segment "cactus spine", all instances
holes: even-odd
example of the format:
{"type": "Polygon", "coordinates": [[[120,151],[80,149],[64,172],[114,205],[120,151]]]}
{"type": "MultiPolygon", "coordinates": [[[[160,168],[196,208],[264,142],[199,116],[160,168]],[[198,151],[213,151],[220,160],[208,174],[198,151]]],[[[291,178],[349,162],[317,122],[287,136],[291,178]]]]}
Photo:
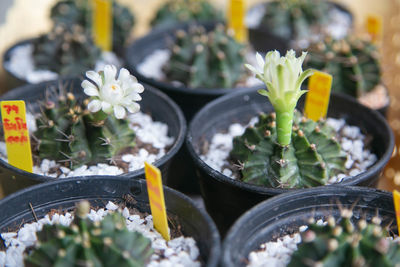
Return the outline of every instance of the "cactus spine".
{"type": "Polygon", "coordinates": [[[388,230],[381,226],[381,219],[377,216],[372,218],[372,222],[368,223],[362,218],[357,224],[353,224],[352,219],[353,214],[351,210],[343,209],[341,212],[341,217],[340,222],[336,223],[334,217],[329,217],[325,225],[310,224],[305,232],[301,233],[302,240],[297,249],[292,256],[288,267],[325,266],[397,266],[400,261],[400,243],[392,241],[388,239],[388,230]]]}
{"type": "Polygon", "coordinates": [[[25,259],[26,266],[133,266],[131,267],[143,266],[148,262],[153,252],[151,245],[151,241],[138,232],[131,232],[126,228],[125,219],[120,212],[113,212],[105,216],[103,220],[99,222],[94,222],[86,218],[91,205],[87,202],[82,202],[78,205],[75,217],[73,222],[69,227],[60,225],[44,225],[42,231],[38,233],[38,243],[31,253],[25,259]]]}
{"type": "Polygon", "coordinates": [[[180,22],[195,21],[206,21],[221,20],[222,16],[220,12],[213,7],[207,0],[169,0],[158,9],[156,14],[152,20],[150,25],[155,26],[159,25],[166,26],[172,25],[180,22]]]}
{"type": "Polygon", "coordinates": [[[237,83],[243,79],[244,68],[243,67],[245,51],[245,47],[241,44],[235,41],[232,36],[226,33],[224,26],[219,25],[212,31],[207,34],[203,27],[199,26],[191,28],[188,34],[181,30],[176,33],[176,39],[175,43],[171,48],[171,58],[167,65],[163,66],[166,77],[171,81],[179,81],[186,85],[194,88],[198,87],[211,88],[232,88],[237,83]]]}
{"type": "Polygon", "coordinates": [[[319,69],[329,73],[334,77],[332,86],[332,90],[338,92],[345,93],[354,97],[359,97],[372,90],[381,83],[381,70],[378,58],[378,52],[376,46],[369,41],[359,38],[349,37],[342,40],[335,40],[331,38],[325,38],[325,41],[312,44],[309,49],[309,55],[305,62],[306,66],[319,69]]]}

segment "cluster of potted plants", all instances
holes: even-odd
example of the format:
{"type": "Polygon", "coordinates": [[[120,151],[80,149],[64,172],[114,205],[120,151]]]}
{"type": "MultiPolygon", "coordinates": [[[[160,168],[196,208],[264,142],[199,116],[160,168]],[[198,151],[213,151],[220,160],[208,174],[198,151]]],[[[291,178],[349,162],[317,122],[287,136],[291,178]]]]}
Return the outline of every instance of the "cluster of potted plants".
{"type": "MultiPolygon", "coordinates": [[[[395,227],[392,199],[390,193],[355,186],[375,187],[383,168],[391,157],[394,145],[393,134],[386,121],[377,111],[363,105],[357,100],[384,87],[376,47],[369,41],[344,36],[353,19],[339,5],[317,0],[274,1],[255,8],[262,23],[270,29],[265,34],[284,44],[280,49],[266,52],[265,57],[255,52],[251,46],[236,41],[232,32],[219,22],[221,15],[209,2],[185,0],[167,1],[156,14],[152,24],[162,25],[127,47],[124,59],[127,69],[105,63],[95,71],[95,63],[102,52],[94,44],[90,33],[91,24],[87,19],[92,11],[87,1],[65,0],[54,5],[51,14],[54,26],[50,33],[37,39],[33,47],[35,65],[71,77],[18,87],[1,96],[1,100],[26,100],[34,164],[33,174],[8,165],[6,149],[0,149],[0,183],[3,193],[9,196],[0,201],[0,235],[0,266],[109,265],[138,266],[217,266],[218,262],[225,266],[262,266],[268,264],[299,266],[330,264],[337,266],[352,264],[375,266],[400,262],[399,244],[389,238],[395,227]],[[193,188],[198,183],[207,212],[180,192],[164,186],[171,241],[164,240],[153,226],[143,169],[145,160],[161,168],[163,182],[176,186],[172,181],[178,179],[183,188],[193,188]],[[307,92],[305,82],[318,69],[333,75],[333,89],[326,118],[313,121],[302,113],[307,92]],[[346,25],[331,26],[344,16],[348,18],[346,25]],[[221,257],[219,233],[226,236],[221,257]],[[343,36],[326,37],[327,30],[343,36]],[[186,120],[191,121],[186,134],[186,120]],[[273,251],[286,251],[283,255],[273,251]]],[[[133,23],[133,15],[113,1],[114,43],[118,54],[133,23]]],[[[261,27],[250,30],[250,42],[262,36],[261,27]]],[[[384,89],[383,105],[388,105],[387,93],[384,89]]]]}

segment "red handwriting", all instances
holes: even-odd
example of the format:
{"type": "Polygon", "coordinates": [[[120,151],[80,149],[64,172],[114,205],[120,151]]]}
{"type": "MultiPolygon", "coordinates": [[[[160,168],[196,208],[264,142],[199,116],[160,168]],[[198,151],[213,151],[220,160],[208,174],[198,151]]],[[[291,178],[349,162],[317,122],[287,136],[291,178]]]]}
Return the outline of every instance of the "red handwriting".
{"type": "Polygon", "coordinates": [[[21,134],[20,136],[11,136],[7,137],[6,142],[10,144],[23,144],[28,142],[28,137],[22,133],[21,134]]]}
{"type": "Polygon", "coordinates": [[[12,130],[16,131],[27,130],[27,125],[22,118],[18,117],[15,118],[15,123],[9,121],[11,120],[7,118],[3,120],[4,127],[6,131],[10,131],[12,130]]]}
{"type": "Polygon", "coordinates": [[[160,198],[161,196],[160,191],[158,186],[151,181],[153,179],[149,179],[148,177],[147,181],[148,185],[148,190],[152,192],[153,192],[153,194],[160,198]]]}
{"type": "Polygon", "coordinates": [[[153,197],[154,196],[150,196],[150,202],[152,207],[156,208],[160,211],[164,210],[162,209],[162,205],[158,202],[158,199],[153,197]]]}
{"type": "Polygon", "coordinates": [[[16,115],[17,114],[19,113],[19,109],[17,105],[3,105],[3,108],[6,109],[7,114],[9,115],[12,112],[10,111],[15,111],[16,115]]]}

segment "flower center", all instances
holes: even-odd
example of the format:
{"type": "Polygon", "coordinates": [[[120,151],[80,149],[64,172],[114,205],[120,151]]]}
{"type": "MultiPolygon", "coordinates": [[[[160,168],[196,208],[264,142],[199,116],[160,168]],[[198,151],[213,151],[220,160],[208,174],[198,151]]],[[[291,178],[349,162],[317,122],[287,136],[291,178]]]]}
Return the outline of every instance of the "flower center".
{"type": "Polygon", "coordinates": [[[108,102],[112,104],[118,104],[123,98],[124,94],[122,89],[118,84],[112,83],[110,83],[103,86],[101,92],[102,97],[108,102]]]}

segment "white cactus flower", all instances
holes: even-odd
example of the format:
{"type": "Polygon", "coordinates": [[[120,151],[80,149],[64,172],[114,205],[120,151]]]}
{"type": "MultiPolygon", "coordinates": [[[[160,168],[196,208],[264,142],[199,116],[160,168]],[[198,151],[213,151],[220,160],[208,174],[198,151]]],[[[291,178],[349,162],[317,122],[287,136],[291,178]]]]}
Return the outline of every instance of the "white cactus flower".
{"type": "Polygon", "coordinates": [[[301,56],[297,58],[294,50],[291,50],[286,53],[285,57],[281,57],[279,51],[272,51],[267,53],[265,57],[265,62],[262,57],[262,56],[257,53],[256,57],[258,66],[257,67],[247,64],[246,67],[255,74],[257,78],[264,82],[267,87],[267,90],[259,90],[259,93],[268,97],[275,108],[279,110],[294,109],[298,99],[307,91],[301,90],[301,86],[305,79],[313,74],[314,70],[310,69],[303,72],[302,65],[307,53],[303,52],[301,56]]]}
{"type": "Polygon", "coordinates": [[[126,115],[126,110],[131,113],[139,112],[141,106],[135,102],[142,100],[139,94],[144,91],[144,87],[139,83],[135,77],[131,75],[127,69],[121,68],[117,78],[117,68],[113,65],[106,65],[103,72],[98,73],[94,71],[86,71],[86,77],[92,81],[84,80],[81,85],[84,90],[85,94],[92,98],[88,105],[89,111],[94,113],[101,110],[107,114],[114,112],[114,114],[117,119],[123,119],[126,115]]]}

